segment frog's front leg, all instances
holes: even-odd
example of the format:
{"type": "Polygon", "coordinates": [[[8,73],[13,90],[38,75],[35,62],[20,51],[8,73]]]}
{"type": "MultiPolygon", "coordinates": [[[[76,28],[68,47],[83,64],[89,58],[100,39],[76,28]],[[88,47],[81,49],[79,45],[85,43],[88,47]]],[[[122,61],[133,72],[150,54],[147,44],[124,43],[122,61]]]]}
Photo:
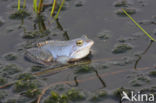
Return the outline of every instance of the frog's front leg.
{"type": "Polygon", "coordinates": [[[63,64],[67,64],[69,62],[70,58],[66,56],[59,56],[58,58],[57,56],[56,62],[63,64]]]}
{"type": "Polygon", "coordinates": [[[41,64],[45,65],[49,65],[53,59],[53,57],[51,53],[47,50],[40,48],[30,48],[32,49],[28,49],[25,54],[26,57],[32,62],[41,64]]]}

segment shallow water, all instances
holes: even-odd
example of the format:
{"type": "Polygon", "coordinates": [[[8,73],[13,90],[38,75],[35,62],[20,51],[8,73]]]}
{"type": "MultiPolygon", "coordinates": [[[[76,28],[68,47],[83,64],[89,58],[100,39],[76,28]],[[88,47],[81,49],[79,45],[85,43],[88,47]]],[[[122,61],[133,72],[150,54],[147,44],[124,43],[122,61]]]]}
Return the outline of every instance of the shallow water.
{"type": "MultiPolygon", "coordinates": [[[[0,7],[0,17],[4,19],[4,23],[0,27],[0,68],[0,77],[5,77],[9,82],[17,80],[18,75],[24,73],[32,73],[31,67],[38,65],[30,62],[24,59],[24,51],[27,49],[26,45],[49,39],[60,40],[64,40],[71,39],[79,37],[84,34],[88,36],[90,39],[94,40],[95,44],[92,49],[92,55],[88,58],[92,61],[88,64],[95,69],[102,80],[101,81],[94,71],[76,73],[77,69],[81,69],[79,66],[69,67],[66,69],[57,73],[50,73],[47,75],[41,76],[37,76],[37,80],[39,80],[41,85],[39,87],[41,90],[50,84],[54,84],[58,82],[67,81],[73,81],[75,76],[80,81],[76,87],[75,87],[73,82],[72,85],[70,85],[63,82],[61,85],[65,86],[64,91],[70,90],[68,88],[77,88],[81,90],[86,93],[86,99],[81,101],[75,101],[72,103],[89,103],[93,102],[104,103],[119,103],[120,99],[112,94],[118,88],[125,87],[123,88],[139,91],[146,88],[150,89],[156,85],[155,80],[156,80],[155,75],[150,77],[149,73],[152,71],[155,71],[156,49],[155,43],[150,44],[150,39],[138,28],[132,23],[128,17],[124,16],[120,16],[116,14],[116,11],[122,7],[115,7],[114,4],[116,0],[85,0],[83,5],[79,7],[75,6],[75,1],[70,0],[66,1],[68,4],[65,10],[63,10],[59,16],[59,20],[58,23],[54,22],[48,25],[50,12],[50,7],[45,10],[42,14],[47,19],[43,20],[49,33],[46,35],[43,29],[43,32],[39,31],[39,22],[34,22],[36,16],[33,11],[31,2],[26,3],[29,8],[25,9],[30,13],[30,16],[25,18],[24,22],[20,19],[16,19],[14,20],[9,18],[10,15],[15,12],[17,8],[12,8],[12,6],[17,5],[17,0],[1,0],[0,7]],[[130,44],[133,48],[123,53],[112,53],[112,51],[118,44],[130,44]],[[4,73],[4,67],[8,64],[15,64],[20,67],[20,72],[11,74],[4,73]],[[44,37],[38,37],[31,39],[27,39],[23,38],[24,30],[27,32],[38,31],[42,33],[40,34],[45,34],[44,37]],[[107,96],[96,101],[90,101],[90,99],[94,93],[101,90],[105,90],[108,94],[107,96]],[[6,60],[5,56],[9,53],[14,53],[18,59],[12,60],[6,60]],[[108,34],[108,39],[99,38],[99,34],[108,34]],[[138,80],[139,77],[146,78],[142,80],[138,80]],[[62,28],[57,27],[59,22],[62,28]],[[34,31],[34,24],[36,24],[36,28],[34,31]],[[139,58],[136,54],[140,55],[140,60],[139,58]],[[67,35],[63,35],[66,31],[67,35]],[[123,40],[124,43],[119,41],[123,40]]],[[[155,11],[155,0],[127,0],[131,3],[127,6],[136,9],[136,13],[131,16],[138,22],[140,22],[143,24],[139,24],[149,33],[150,33],[152,37],[156,38],[156,35],[152,32],[155,30],[156,24],[149,22],[151,21],[156,22],[156,17],[155,19],[152,17],[156,16],[155,11]]],[[[17,92],[15,89],[15,85],[11,86],[12,87],[1,89],[0,91],[6,91],[6,95],[2,98],[3,93],[0,93],[0,98],[0,102],[4,103],[10,99],[16,99],[17,103],[29,103],[38,97],[28,98],[20,93],[27,91],[17,92]]],[[[50,89],[60,93],[53,85],[41,100],[42,103],[50,94],[50,89]]],[[[48,69],[46,68],[42,68],[40,71],[48,69]]]]}

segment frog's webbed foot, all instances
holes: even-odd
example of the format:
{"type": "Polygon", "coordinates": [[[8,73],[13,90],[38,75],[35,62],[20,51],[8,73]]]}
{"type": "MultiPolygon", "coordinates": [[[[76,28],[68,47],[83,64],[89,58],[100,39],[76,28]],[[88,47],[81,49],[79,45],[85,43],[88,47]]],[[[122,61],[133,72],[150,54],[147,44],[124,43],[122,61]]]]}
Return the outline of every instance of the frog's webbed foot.
{"type": "Polygon", "coordinates": [[[32,62],[37,63],[44,65],[50,65],[52,60],[53,60],[53,58],[50,52],[46,50],[44,50],[40,48],[30,48],[32,49],[28,49],[25,54],[26,58],[32,62]]]}

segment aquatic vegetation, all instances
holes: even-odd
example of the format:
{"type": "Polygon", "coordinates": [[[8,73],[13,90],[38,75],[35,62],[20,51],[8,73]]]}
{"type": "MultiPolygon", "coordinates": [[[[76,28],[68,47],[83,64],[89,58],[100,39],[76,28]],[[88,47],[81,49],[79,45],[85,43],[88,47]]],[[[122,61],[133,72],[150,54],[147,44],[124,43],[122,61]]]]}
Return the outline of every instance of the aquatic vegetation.
{"type": "Polygon", "coordinates": [[[40,90],[37,88],[33,89],[29,89],[25,92],[24,93],[25,96],[32,98],[36,97],[40,94],[40,90]]]}
{"type": "Polygon", "coordinates": [[[150,81],[151,80],[147,77],[143,75],[139,76],[138,76],[137,80],[139,80],[143,82],[149,83],[150,81]]]}
{"type": "Polygon", "coordinates": [[[152,41],[156,41],[153,37],[149,36],[151,35],[145,31],[133,18],[129,15],[130,13],[126,11],[128,10],[122,9],[122,10],[126,16],[128,16],[135,24],[135,25],[141,29],[152,41]]]}
{"type": "Polygon", "coordinates": [[[143,85],[138,81],[136,80],[133,80],[132,82],[131,80],[131,85],[134,87],[139,87],[143,85]]]}
{"type": "Polygon", "coordinates": [[[116,0],[118,1],[114,2],[114,6],[117,7],[127,7],[129,4],[128,0],[116,0]]]}
{"type": "Polygon", "coordinates": [[[18,80],[15,82],[15,91],[17,91],[18,92],[27,90],[26,95],[30,96],[28,95],[34,95],[35,96],[38,92],[39,81],[35,80],[35,78],[32,74],[28,73],[22,73],[24,74],[19,74],[17,77],[18,80]]]}
{"type": "Polygon", "coordinates": [[[155,90],[156,92],[156,87],[153,87],[149,88],[144,88],[139,91],[142,93],[153,93],[156,97],[156,93],[155,90]]]}
{"type": "Polygon", "coordinates": [[[105,69],[109,68],[109,63],[104,63],[103,65],[102,63],[102,68],[105,69]]]}
{"type": "Polygon", "coordinates": [[[35,79],[35,76],[30,73],[21,73],[23,74],[19,74],[17,77],[18,80],[30,80],[35,79]]]}
{"type": "MultiPolygon", "coordinates": [[[[125,11],[130,15],[135,14],[136,13],[136,9],[134,8],[126,8],[125,11]]],[[[126,14],[121,10],[123,9],[118,9],[116,12],[117,15],[122,16],[126,16],[126,14]]]]}
{"type": "Polygon", "coordinates": [[[39,31],[34,31],[30,32],[24,32],[23,38],[28,39],[33,39],[37,37],[41,37],[39,36],[41,35],[39,31]]]}
{"type": "Polygon", "coordinates": [[[112,53],[116,54],[123,53],[124,53],[132,49],[132,45],[128,44],[117,44],[116,46],[115,44],[114,50],[113,48],[112,53]]]}
{"type": "Polygon", "coordinates": [[[53,91],[51,92],[51,96],[47,97],[49,98],[45,100],[44,103],[68,103],[68,96],[67,98],[66,94],[59,94],[53,91]]]}
{"type": "Polygon", "coordinates": [[[108,96],[107,92],[104,90],[97,90],[99,91],[95,93],[90,99],[90,101],[97,102],[95,101],[100,101],[101,100],[107,96],[108,96]]]}
{"type": "Polygon", "coordinates": [[[42,31],[44,32],[35,30],[33,31],[25,31],[22,37],[25,39],[33,39],[38,37],[42,38],[40,37],[43,37],[47,36],[50,32],[48,30],[42,31]]]}
{"type": "Polygon", "coordinates": [[[81,65],[83,66],[78,66],[76,70],[76,73],[88,73],[94,70],[95,69],[91,66],[87,65],[81,65]]]}
{"type": "Polygon", "coordinates": [[[111,36],[111,35],[110,31],[106,30],[103,31],[99,33],[98,33],[97,37],[102,40],[106,40],[110,38],[111,36]]]}
{"type": "Polygon", "coordinates": [[[6,60],[10,61],[18,59],[17,58],[17,57],[15,53],[9,53],[4,56],[6,60]]]}
{"type": "Polygon", "coordinates": [[[4,85],[7,81],[7,79],[3,77],[0,77],[0,85],[4,85]]]}
{"type": "Polygon", "coordinates": [[[72,101],[77,101],[84,100],[86,97],[84,93],[84,92],[81,91],[74,88],[70,89],[72,90],[68,90],[66,94],[67,94],[68,98],[72,101]]]}
{"type": "Polygon", "coordinates": [[[2,100],[3,99],[8,95],[6,91],[2,90],[0,92],[0,102],[2,103],[1,99],[2,100]]]}
{"type": "Polygon", "coordinates": [[[14,13],[10,15],[10,19],[23,19],[31,15],[25,10],[20,10],[18,11],[17,11],[14,13]]]}
{"type": "Polygon", "coordinates": [[[151,71],[149,74],[149,76],[156,77],[156,71],[151,71]]]}
{"type": "Polygon", "coordinates": [[[78,7],[80,7],[84,5],[85,0],[79,0],[75,2],[75,6],[78,7]]]}
{"type": "Polygon", "coordinates": [[[17,73],[21,71],[20,67],[19,67],[15,64],[10,64],[6,65],[3,69],[3,71],[9,75],[12,75],[17,73]]]}
{"type": "MultiPolygon", "coordinates": [[[[41,12],[43,10],[43,7],[44,5],[43,5],[44,0],[39,0],[39,4],[38,4],[38,0],[33,0],[33,9],[38,16],[41,12]],[[38,4],[38,5],[37,4],[38,4]]],[[[56,8],[56,5],[58,4],[59,1],[58,0],[53,0],[53,3],[52,3],[52,9],[51,9],[51,13],[50,14],[51,14],[51,16],[54,16],[54,12],[56,8]]],[[[58,12],[56,14],[54,18],[56,20],[58,18],[58,16],[59,15],[62,8],[62,10],[65,0],[62,0],[62,1],[59,7],[58,12]]],[[[20,0],[18,0],[18,11],[21,11],[21,3],[20,0]]],[[[24,3],[23,3],[23,9],[26,8],[26,0],[24,0],[24,3]]]]}
{"type": "Polygon", "coordinates": [[[15,99],[9,99],[5,102],[8,103],[17,103],[17,100],[15,99]]]}
{"type": "Polygon", "coordinates": [[[1,16],[0,19],[0,25],[1,27],[4,23],[5,22],[3,18],[1,16]]]}
{"type": "Polygon", "coordinates": [[[98,34],[98,38],[102,39],[100,40],[105,40],[110,38],[110,31],[106,31],[108,30],[104,31],[103,31],[98,34]]]}
{"type": "Polygon", "coordinates": [[[124,88],[125,87],[120,87],[122,88],[117,88],[113,93],[114,96],[121,98],[121,95],[123,91],[126,92],[129,96],[130,94],[130,93],[132,90],[124,88]]]}
{"type": "Polygon", "coordinates": [[[85,95],[84,92],[81,91],[77,89],[73,88],[69,90],[65,93],[61,94],[60,94],[54,91],[51,91],[51,95],[43,102],[45,103],[69,103],[71,101],[80,101],[85,99],[85,95]]]}
{"type": "Polygon", "coordinates": [[[37,81],[29,80],[18,80],[15,84],[15,91],[18,92],[24,91],[27,90],[37,89],[38,88],[38,84],[37,81]]]}
{"type": "Polygon", "coordinates": [[[39,71],[43,69],[43,67],[41,66],[35,65],[37,66],[32,66],[31,69],[32,73],[33,72],[39,71]]]}
{"type": "Polygon", "coordinates": [[[63,91],[69,87],[66,87],[66,85],[61,84],[63,85],[59,84],[61,85],[56,85],[54,89],[58,91],[63,91]]]}

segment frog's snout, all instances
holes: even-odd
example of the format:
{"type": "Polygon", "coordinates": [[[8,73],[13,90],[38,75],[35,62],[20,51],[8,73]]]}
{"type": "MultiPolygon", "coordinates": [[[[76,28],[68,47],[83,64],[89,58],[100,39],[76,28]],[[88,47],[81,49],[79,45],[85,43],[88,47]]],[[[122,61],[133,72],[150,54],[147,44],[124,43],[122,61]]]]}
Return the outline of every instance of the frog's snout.
{"type": "Polygon", "coordinates": [[[87,40],[88,43],[91,47],[94,43],[94,41],[92,40],[87,40]]]}

